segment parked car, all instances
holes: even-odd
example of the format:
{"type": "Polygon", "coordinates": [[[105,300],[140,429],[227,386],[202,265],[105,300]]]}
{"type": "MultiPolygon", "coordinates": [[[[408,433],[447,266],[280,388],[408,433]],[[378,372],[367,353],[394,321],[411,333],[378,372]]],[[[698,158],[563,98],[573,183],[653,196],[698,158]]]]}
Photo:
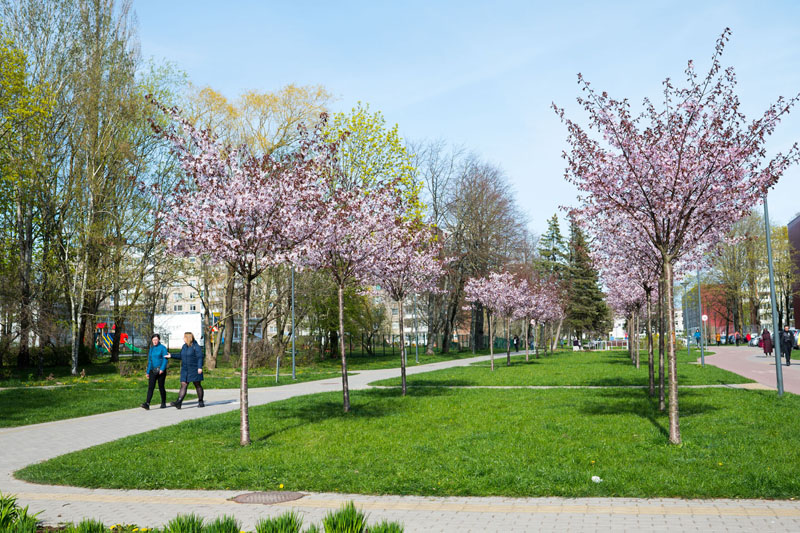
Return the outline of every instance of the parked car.
{"type": "Polygon", "coordinates": [[[759,346],[760,336],[754,335],[752,335],[749,344],[749,346],[753,346],[755,347],[759,346]]]}

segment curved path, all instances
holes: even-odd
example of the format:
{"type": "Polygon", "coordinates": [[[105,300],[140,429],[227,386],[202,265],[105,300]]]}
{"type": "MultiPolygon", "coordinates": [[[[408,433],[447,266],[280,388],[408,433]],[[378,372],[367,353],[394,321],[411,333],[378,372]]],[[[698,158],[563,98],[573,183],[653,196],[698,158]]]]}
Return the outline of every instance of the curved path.
{"type": "MultiPolygon", "coordinates": [[[[77,521],[85,517],[97,518],[108,524],[119,523],[162,524],[180,513],[194,512],[207,517],[233,513],[249,530],[260,517],[278,515],[293,507],[304,515],[306,523],[319,522],[327,512],[351,500],[370,514],[370,522],[386,519],[403,522],[408,532],[423,531],[465,532],[470,531],[666,531],[800,531],[800,503],[791,501],[644,499],[620,498],[500,498],[377,496],[313,493],[293,502],[272,505],[240,504],[230,501],[239,491],[161,490],[157,491],[90,489],[30,484],[13,478],[13,472],[30,464],[113,440],[191,419],[238,409],[238,390],[209,390],[207,407],[201,411],[192,400],[180,412],[174,409],[145,411],[140,408],[36,425],[0,429],[0,492],[16,494],[23,505],[30,505],[32,510],[44,509],[41,518],[48,524],[77,521]]],[[[339,378],[250,390],[250,401],[253,406],[302,395],[341,390],[339,378]]],[[[349,378],[351,390],[366,389],[369,382],[398,376],[399,369],[360,371],[349,378]]],[[[489,358],[480,357],[409,367],[408,374],[466,365],[489,358]]]]}
{"type": "MultiPolygon", "coordinates": [[[[777,388],[775,361],[774,354],[766,357],[760,348],[747,346],[736,347],[732,346],[710,346],[709,349],[714,351],[715,355],[705,357],[705,363],[736,373],[754,380],[767,387],[773,389],[777,388]]],[[[800,394],[800,359],[800,350],[794,350],[795,362],[792,366],[786,366],[784,357],[782,363],[784,386],[784,391],[793,393],[800,394]]]]}

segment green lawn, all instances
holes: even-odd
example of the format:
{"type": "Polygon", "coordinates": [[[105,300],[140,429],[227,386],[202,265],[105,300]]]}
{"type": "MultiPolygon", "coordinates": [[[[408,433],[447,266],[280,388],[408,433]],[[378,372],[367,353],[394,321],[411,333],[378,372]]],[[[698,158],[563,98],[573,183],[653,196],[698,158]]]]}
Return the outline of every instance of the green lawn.
{"type": "Polygon", "coordinates": [[[34,482],[111,488],[275,490],[281,483],[288,490],[437,495],[689,497],[775,498],[800,497],[800,424],[792,423],[800,406],[800,397],[789,394],[779,400],[774,392],[724,389],[686,389],[680,395],[682,446],[667,445],[667,419],[641,389],[571,390],[509,390],[418,388],[402,399],[395,390],[362,391],[352,394],[352,413],[342,414],[340,393],[300,397],[251,409],[252,445],[244,449],[238,446],[239,416],[235,411],[127,438],[31,466],[17,473],[17,477],[34,482]],[[151,464],[169,464],[169,468],[153,470],[151,464]],[[592,483],[591,476],[600,476],[602,483],[592,483]]]}
{"type": "MultiPolygon", "coordinates": [[[[548,386],[569,385],[592,386],[613,386],[648,385],[647,352],[643,354],[639,370],[633,366],[626,351],[582,352],[563,351],[537,359],[532,355],[528,363],[523,356],[512,357],[512,366],[506,366],[505,356],[495,360],[495,371],[490,371],[489,362],[474,363],[470,366],[440,370],[422,374],[411,375],[407,378],[409,386],[475,386],[479,385],[514,386],[548,386]]],[[[693,351],[691,358],[683,351],[678,353],[678,382],[682,385],[748,383],[753,381],[736,374],[708,365],[704,368],[690,362],[697,360],[693,351]]],[[[400,386],[400,378],[377,381],[372,385],[400,386]]],[[[658,377],[658,370],[656,361],[656,380],[658,377]]]]}

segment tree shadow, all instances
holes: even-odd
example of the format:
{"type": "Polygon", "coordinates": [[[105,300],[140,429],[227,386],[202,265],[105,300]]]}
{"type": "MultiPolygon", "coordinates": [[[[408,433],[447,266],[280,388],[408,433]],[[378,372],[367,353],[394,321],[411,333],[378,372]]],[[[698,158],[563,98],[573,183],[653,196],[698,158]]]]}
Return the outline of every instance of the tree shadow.
{"type": "MultiPolygon", "coordinates": [[[[385,389],[371,389],[364,391],[351,391],[351,408],[348,413],[344,413],[341,397],[327,399],[315,398],[298,406],[284,403],[271,404],[270,408],[273,412],[271,419],[294,421],[276,428],[254,439],[254,442],[262,442],[282,433],[290,430],[331,420],[377,419],[407,411],[407,407],[403,402],[397,401],[386,402],[385,399],[402,400],[399,388],[387,388],[385,389]]],[[[434,397],[452,394],[451,390],[444,387],[435,387],[414,389],[409,387],[406,397],[434,397]]]]}
{"type": "MultiPolygon", "coordinates": [[[[667,413],[658,411],[658,397],[650,398],[647,389],[605,389],[598,392],[599,401],[588,402],[580,408],[581,413],[588,415],[597,415],[601,416],[627,414],[635,415],[650,422],[665,438],[669,438],[669,430],[659,421],[659,417],[663,418],[667,413]]],[[[696,401],[695,398],[701,397],[702,389],[681,390],[678,400],[693,399],[688,404],[684,402],[679,404],[680,414],[682,418],[694,416],[719,410],[719,408],[709,403],[696,401]]]]}

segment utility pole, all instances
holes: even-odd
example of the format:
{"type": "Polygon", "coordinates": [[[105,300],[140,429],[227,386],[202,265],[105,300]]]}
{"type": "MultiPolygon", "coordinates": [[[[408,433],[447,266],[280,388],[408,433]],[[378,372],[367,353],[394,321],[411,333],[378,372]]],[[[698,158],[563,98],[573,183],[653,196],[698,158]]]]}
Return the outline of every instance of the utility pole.
{"type": "Polygon", "coordinates": [[[779,339],[780,331],[777,317],[776,294],[774,280],[774,272],[771,241],[771,228],[769,220],[767,197],[765,192],[764,199],[764,213],[768,261],[772,317],[773,327],[773,344],[775,349],[776,377],[779,398],[783,395],[783,381],[781,355],[781,349],[779,339]]]}

